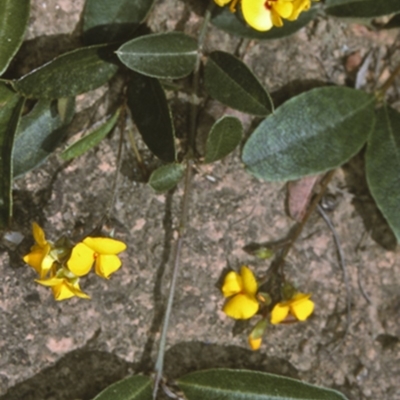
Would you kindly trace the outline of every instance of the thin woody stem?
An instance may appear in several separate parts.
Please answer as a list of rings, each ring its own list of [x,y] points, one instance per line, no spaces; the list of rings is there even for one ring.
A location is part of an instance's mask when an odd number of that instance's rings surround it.
[[[198,97],[197,99],[198,92],[200,73],[199,75],[200,70],[201,60],[206,33],[209,22],[211,18],[212,10],[215,2],[211,1],[206,11],[198,39],[197,56],[194,70],[193,74],[192,89],[191,99],[190,114],[189,141],[190,151],[195,152],[195,146],[196,130],[198,107]]]
[[[327,188],[327,187],[333,176],[335,171],[333,170],[325,175],[320,184],[320,189],[319,193],[315,196],[302,220],[298,225],[296,229],[289,239],[288,244],[284,247],[279,255],[276,263],[274,266],[276,271],[281,268],[290,250],[300,235],[309,218],[316,208],[324,194]]]
[[[391,74],[389,77],[381,87],[376,92],[376,98],[377,96],[378,100],[382,100],[386,92],[391,86],[394,82],[398,74],[399,76],[400,72],[400,63]]]
[[[162,378],[167,335],[168,327],[172,309],[177,279],[179,271],[181,250],[186,231],[186,226],[188,218],[188,211],[190,192],[193,170],[192,166],[193,162],[189,160],[186,167],[184,193],[182,203],[182,211],[179,224],[178,233],[178,237],[174,253],[173,271],[164,320],[159,345],[159,347],[155,369],[156,374],[153,392],[153,399],[156,399],[157,394],[161,378]]]
[[[155,369],[156,374],[155,379],[153,393],[153,399],[156,399],[160,383],[163,373],[164,360],[168,327],[172,309],[177,279],[179,271],[181,251],[185,236],[188,219],[188,215],[191,183],[193,174],[193,162],[192,158],[195,153],[195,145],[197,118],[198,109],[197,104],[197,100],[199,81],[199,73],[203,46],[207,27],[211,17],[211,12],[213,5],[211,1],[206,11],[205,15],[198,39],[198,50],[195,67],[193,75],[190,114],[189,137],[189,155],[186,165],[184,192],[182,202],[182,207],[178,230],[178,237],[175,248],[173,259],[173,271],[161,335],[160,338],[159,347]]]

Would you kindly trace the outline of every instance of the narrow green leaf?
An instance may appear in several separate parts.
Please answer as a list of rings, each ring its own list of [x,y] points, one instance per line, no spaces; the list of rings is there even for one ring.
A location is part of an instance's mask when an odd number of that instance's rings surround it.
[[[0,0],[0,75],[2,75],[7,68],[9,64],[21,45],[28,22],[30,9],[30,0]]]
[[[157,192],[165,192],[171,189],[177,185],[182,178],[184,174],[186,167],[181,164],[174,163],[162,166],[155,170],[151,175],[149,181],[149,185]]]
[[[195,65],[197,54],[197,44],[196,40],[180,32],[171,32],[167,33],[153,34],[136,38],[124,44],[118,49],[117,54],[121,61],[130,69],[151,77],[170,79],[181,78],[190,74],[193,70]]]
[[[223,158],[233,151],[239,144],[242,138],[242,124],[237,118],[230,116],[224,116],[216,121],[212,127],[207,140],[205,157],[204,162],[208,164]]]
[[[109,43],[129,39],[132,34],[140,24],[147,16],[155,0],[115,0],[111,1],[107,0],[86,0],[83,18],[83,27],[85,44],[90,44]]]
[[[174,129],[172,119],[164,91],[157,79],[148,77],[132,72],[130,81],[128,85],[128,105],[133,119],[144,141],[149,148],[157,157],[166,162],[174,162],[176,157]]]
[[[400,0],[328,0],[325,3],[325,9],[326,13],[334,16],[346,18],[371,18],[389,14],[395,13],[400,11]]]
[[[284,26],[277,28],[275,27],[268,31],[264,32],[257,31],[246,24],[239,14],[230,12],[229,7],[224,7],[222,8],[216,7],[211,20],[214,25],[223,30],[231,34],[242,37],[251,39],[268,40],[277,39],[289,36],[293,34],[305,26],[317,16],[317,8],[313,6],[309,11],[301,13],[298,19],[294,21],[288,21],[284,20]]]
[[[102,85],[112,78],[118,68],[117,61],[112,51],[114,49],[110,46],[92,46],[81,48],[64,54],[24,76],[19,80],[14,83],[16,90],[26,97],[33,98],[42,98],[51,99],[69,97],[92,90]]]
[[[0,83],[0,179],[0,229],[8,225],[12,214],[12,184],[13,178],[12,159],[12,155],[14,139],[18,126],[22,110],[24,103],[24,99],[7,87],[4,83]]]
[[[152,400],[152,380],[148,377],[142,376],[136,375],[138,376],[131,376],[113,384],[108,387],[94,398],[93,400]]]
[[[309,175],[321,173],[338,167],[346,162],[360,150],[365,143],[374,126],[374,97],[361,91],[343,87],[324,87],[309,91],[291,99],[278,108],[275,113],[265,119],[255,130],[245,145],[243,150],[242,159],[249,171],[256,176],[264,180],[281,181],[294,180]]]
[[[15,178],[29,171],[39,165],[52,153],[63,138],[66,131],[66,127],[71,121],[74,114],[74,107],[75,103],[74,98],[51,100],[39,100],[30,113],[22,117],[14,144],[13,165]]]
[[[119,118],[120,112],[119,108],[106,122],[102,124],[97,128],[74,143],[66,149],[61,153],[61,158],[65,160],[69,160],[79,156],[83,154],[92,148],[98,145],[111,131],[114,127]]]
[[[376,122],[375,127],[368,141],[368,145],[366,155],[366,169],[368,185],[378,207],[387,220],[395,235],[399,243],[400,241],[400,113],[386,105],[377,112]]]
[[[220,51],[214,51],[209,57],[204,71],[205,86],[206,90],[211,96],[229,107],[251,114],[264,116],[270,113],[273,108],[272,102],[267,92],[248,67],[240,60],[228,53]]]
[[[207,370],[191,373],[180,378],[177,383],[186,396],[187,400],[220,400],[224,399],[235,400],[346,400],[345,396],[338,392],[333,390],[312,385],[286,377],[254,371],[222,369],[211,369]]]

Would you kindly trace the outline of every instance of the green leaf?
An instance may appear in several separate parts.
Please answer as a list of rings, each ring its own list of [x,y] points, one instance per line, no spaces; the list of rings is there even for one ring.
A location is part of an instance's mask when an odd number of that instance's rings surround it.
[[[196,40],[180,32],[170,32],[168,33],[152,34],[136,38],[124,44],[118,49],[117,54],[121,61],[130,69],[151,77],[170,79],[181,78],[190,74],[194,68],[197,56],[197,44]]]
[[[328,0],[325,3],[325,9],[326,13],[334,16],[346,18],[346,17],[353,18],[371,18],[398,12],[400,11],[400,0]]]
[[[144,141],[149,148],[157,157],[166,162],[174,162],[176,157],[174,129],[172,119],[164,91],[157,79],[148,77],[132,72],[130,81],[128,85],[128,105],[133,119]]]
[[[265,119],[255,130],[245,145],[243,150],[242,159],[249,171],[256,176],[264,180],[281,181],[294,180],[309,175],[321,173],[338,167],[346,162],[360,150],[365,143],[374,125],[374,97],[361,91],[342,87],[324,87],[309,91],[291,99],[278,108],[275,113]]]
[[[19,80],[14,83],[16,90],[26,97],[31,98],[40,98],[53,99],[67,97],[72,97],[78,94],[92,90],[102,85],[112,78],[118,69],[117,60],[112,52],[113,48],[110,46],[92,46],[81,48],[64,54],[24,76]]]
[[[131,376],[113,384],[108,387],[94,398],[93,400],[152,400],[152,380],[148,377],[138,375],[136,376]]]
[[[251,39],[268,40],[277,39],[289,36],[293,34],[305,26],[317,16],[317,8],[313,6],[309,11],[301,13],[298,19],[294,21],[286,21],[285,19],[283,27],[275,27],[268,31],[264,32],[257,31],[249,26],[240,18],[239,14],[230,12],[229,7],[224,7],[222,8],[216,7],[211,20],[214,25],[227,32],[234,35]]]
[[[248,67],[240,60],[228,53],[220,51],[214,51],[209,57],[204,71],[205,87],[207,91],[211,96],[229,107],[251,114],[264,116],[270,113],[273,108],[272,102],[269,95],[261,84]]]
[[[109,134],[114,127],[119,118],[120,112],[119,108],[106,122],[102,124],[97,128],[74,143],[66,149],[61,153],[61,158],[65,160],[69,160],[79,156],[83,154],[92,148],[96,146]]]
[[[22,42],[26,28],[28,23],[30,7],[30,0],[0,0],[0,75],[2,75],[7,68],[10,62],[18,50]]]
[[[224,116],[216,121],[209,134],[206,145],[206,150],[204,162],[208,164],[223,158],[233,151],[239,144],[242,138],[242,124],[237,118],[230,116]]]
[[[155,170],[151,175],[149,181],[149,185],[157,192],[165,192],[171,189],[177,185],[182,178],[184,174],[186,167],[181,164],[174,163],[162,166]]]
[[[378,207],[387,220],[395,235],[399,243],[400,241],[400,113],[386,105],[377,112],[375,127],[368,141],[368,145],[366,155],[366,171],[368,184],[372,195],[376,202]]]
[[[129,39],[129,37],[136,29],[139,25],[147,16],[155,0],[115,0],[111,1],[107,0],[86,0],[83,18],[83,27],[85,44],[92,44],[107,43]]]
[[[235,400],[346,400],[345,396],[338,392],[333,390],[319,387],[289,378],[262,372],[242,370],[218,369],[207,370],[191,373],[177,380],[178,387],[185,393],[187,400],[220,400],[224,399]]]
[[[71,121],[74,114],[74,107],[75,103],[74,98],[67,98],[52,101],[46,100],[39,100],[30,113],[22,117],[14,144],[14,152],[13,159],[14,177],[17,177],[31,170],[40,164],[52,153],[63,138],[66,131],[66,127]]]
[[[24,99],[7,87],[4,83],[0,82],[0,228],[4,228],[9,222],[12,215],[12,183],[13,179],[12,156],[14,138],[17,131],[21,113],[24,103]]]

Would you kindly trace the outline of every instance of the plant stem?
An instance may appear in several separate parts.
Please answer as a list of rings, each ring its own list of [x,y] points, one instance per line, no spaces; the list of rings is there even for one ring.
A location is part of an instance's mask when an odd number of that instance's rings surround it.
[[[211,0],[207,9],[205,13],[204,19],[199,33],[198,40],[198,48],[196,61],[194,70],[193,74],[191,98],[190,115],[189,140],[189,148],[195,155],[195,148],[196,128],[198,108],[198,101],[197,97],[199,84],[201,59],[204,43],[205,38],[208,25],[211,18],[212,10],[214,7],[214,2]]]
[[[211,11],[214,4],[212,0],[206,11],[198,39],[198,49],[195,67],[193,75],[190,114],[189,137],[189,150],[188,157],[186,164],[184,191],[182,202],[182,207],[178,230],[178,237],[173,258],[173,271],[161,335],[155,368],[156,373],[153,392],[153,399],[155,400],[157,396],[159,386],[163,373],[164,360],[168,327],[172,309],[177,279],[179,271],[181,250],[186,232],[190,197],[190,191],[193,172],[193,162],[192,158],[195,154],[195,145],[197,118],[198,109],[196,100],[197,98],[199,83],[199,73],[202,53],[207,27],[211,17]]]
[[[274,264],[274,270],[277,271],[281,268],[285,260],[285,259],[293,245],[300,235],[306,223],[311,215],[317,207],[327,188],[327,186],[331,180],[333,176],[335,171],[333,170],[327,173],[323,178],[320,184],[320,189],[319,193],[315,196],[310,205],[305,215],[302,220],[297,226],[293,234],[290,236],[288,244],[283,248],[276,261],[276,264]]]
[[[386,92],[394,82],[398,74],[400,74],[400,63],[391,74],[389,77],[381,87],[376,92],[376,96],[378,99],[379,100],[383,100],[384,96]]]
[[[159,345],[157,360],[155,366],[155,374],[156,372],[153,394],[153,399],[156,399],[160,381],[162,377],[167,334],[170,317],[171,314],[177,279],[179,270],[181,250],[185,235],[188,216],[189,200],[190,190],[193,172],[193,161],[188,159],[185,174],[185,182],[181,216],[179,221],[178,236],[173,258],[173,271],[165,314]]]

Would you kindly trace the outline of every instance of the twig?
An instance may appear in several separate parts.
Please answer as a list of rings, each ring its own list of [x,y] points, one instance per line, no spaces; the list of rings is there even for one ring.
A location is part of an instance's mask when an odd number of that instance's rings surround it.
[[[138,149],[135,138],[131,127],[128,130],[128,139],[132,148],[133,152],[135,156],[140,169],[141,169],[143,176],[144,180],[147,181],[149,173],[148,172]]]
[[[384,97],[386,92],[394,82],[398,74],[400,74],[400,63],[391,74],[384,84],[381,87],[381,88],[376,91],[375,94],[378,100],[383,100]]]
[[[318,204],[317,209],[319,213],[326,223],[328,227],[331,231],[333,236],[339,260],[339,264],[343,274],[343,279],[345,283],[346,291],[346,301],[347,315],[345,332],[339,343],[334,347],[337,348],[341,344],[347,335],[350,329],[352,319],[351,318],[351,292],[349,280],[345,260],[344,255],[341,247],[339,238],[335,229],[329,217],[325,212],[323,208]]]
[[[194,70],[193,74],[192,89],[191,97],[190,118],[189,141],[190,151],[195,153],[195,139],[198,108],[198,97],[197,99],[199,83],[200,76],[199,72],[201,63],[201,60],[205,37],[208,25],[211,18],[212,9],[214,8],[214,2],[211,0],[207,9],[205,13],[204,19],[199,33],[197,51],[197,56]]]
[[[181,250],[185,234],[188,214],[189,198],[193,167],[192,166],[193,163],[190,159],[187,163],[185,178],[184,196],[182,203],[182,210],[178,232],[178,239],[175,247],[174,258],[173,256],[174,264],[173,271],[165,314],[162,331],[160,339],[159,347],[155,369],[156,374],[153,392],[153,399],[155,400],[156,398],[160,382],[162,377],[167,334],[170,317],[171,314],[177,278],[179,270]]]
[[[293,234],[287,239],[291,239],[286,246],[282,250],[276,262],[275,267],[277,271],[282,265],[291,248],[300,235],[306,223],[313,212],[316,208],[318,204],[325,192],[327,187],[333,176],[335,171],[333,170],[326,174],[320,183],[320,189],[319,193],[315,196],[302,220],[295,229]]]
[[[191,100],[190,126],[189,133],[189,142],[190,146],[186,168],[184,192],[182,203],[182,208],[178,232],[178,238],[175,249],[173,261],[173,271],[166,309],[155,368],[156,373],[153,392],[153,399],[156,399],[163,372],[163,368],[168,327],[174,298],[176,283],[179,271],[181,250],[185,235],[188,216],[191,183],[193,172],[193,162],[192,158],[195,152],[195,146],[197,115],[198,109],[196,100],[198,91],[199,79],[199,74],[203,45],[208,24],[211,18],[211,11],[214,6],[214,2],[210,1],[209,6],[206,11],[198,39],[198,50],[194,72]]]

